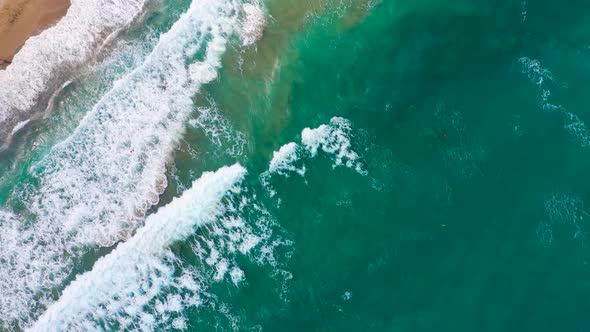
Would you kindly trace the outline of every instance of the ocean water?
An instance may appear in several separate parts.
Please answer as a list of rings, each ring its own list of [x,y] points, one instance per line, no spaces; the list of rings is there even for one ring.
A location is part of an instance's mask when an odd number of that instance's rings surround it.
[[[56,93],[42,118],[32,120],[15,134],[9,149],[0,153],[0,331],[52,331],[585,331],[590,329],[590,250],[586,240],[590,198],[590,111],[588,95],[590,69],[589,5],[581,0],[561,4],[544,0],[435,1],[377,0],[174,0],[149,3],[141,17],[122,31],[70,83]]]

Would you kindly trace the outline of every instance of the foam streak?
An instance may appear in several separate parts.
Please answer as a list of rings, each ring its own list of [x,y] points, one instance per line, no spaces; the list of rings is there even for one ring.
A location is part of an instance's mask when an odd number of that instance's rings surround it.
[[[204,173],[201,178],[194,182],[192,188],[148,218],[145,227],[141,228],[130,240],[120,245],[110,254],[97,261],[92,271],[80,276],[66,288],[58,302],[54,303],[40,318],[30,331],[55,331],[71,329],[79,318],[95,312],[101,305],[116,297],[123,298],[128,294],[139,294],[142,281],[147,271],[157,271],[171,277],[173,271],[166,269],[161,260],[170,245],[177,241],[181,241],[192,235],[197,227],[212,222],[222,209],[220,203],[224,196],[241,182],[246,172],[244,168],[237,164],[233,166],[221,168],[216,173]]]

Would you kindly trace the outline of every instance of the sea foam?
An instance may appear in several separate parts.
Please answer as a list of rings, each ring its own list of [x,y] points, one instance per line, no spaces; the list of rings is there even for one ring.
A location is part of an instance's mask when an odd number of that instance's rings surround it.
[[[305,165],[297,168],[294,164],[303,157],[316,157],[319,151],[322,151],[331,157],[334,163],[332,167],[344,166],[355,170],[360,174],[365,175],[368,173],[364,169],[359,155],[353,148],[351,142],[352,123],[348,120],[340,117],[333,117],[328,124],[323,124],[316,128],[304,128],[301,134],[301,145],[291,142],[282,146],[278,151],[275,151],[269,165],[269,172],[274,174],[287,175],[292,172],[305,176]]]
[[[249,46],[255,43],[262,38],[266,24],[266,15],[263,10],[261,6],[256,4],[244,4],[243,8],[244,14],[244,20],[241,33],[242,38],[242,42],[244,46]]]
[[[549,69],[543,67],[539,60],[531,59],[526,57],[522,57],[518,60],[522,67],[522,72],[527,75],[531,82],[537,85],[540,91],[541,102],[542,109],[546,111],[555,111],[560,112],[563,117],[564,124],[564,128],[572,138],[578,142],[582,148],[586,148],[590,147],[590,131],[587,126],[577,114],[567,110],[564,106],[554,104],[550,102],[551,94],[550,83],[555,84],[555,78]]]
[[[242,7],[238,1],[226,0],[199,0],[193,2],[188,10],[161,39],[144,63],[115,84],[84,118],[71,136],[53,148],[48,155],[32,167],[31,172],[35,183],[16,190],[11,200],[27,207],[25,212],[0,223],[0,234],[10,229],[12,236],[0,236],[0,261],[4,262],[0,268],[0,327],[15,324],[22,327],[27,326],[43,308],[55,300],[50,290],[60,286],[69,275],[72,267],[91,246],[110,246],[129,237],[142,223],[146,211],[159,200],[159,196],[167,186],[165,171],[172,152],[183,133],[185,124],[193,108],[192,97],[201,85],[215,79],[228,37],[239,30],[239,17]]]
[[[127,26],[142,12],[146,0],[72,0],[67,13],[56,25],[29,39],[17,54],[8,68],[0,72],[0,149],[6,147],[15,128],[18,124],[40,115],[45,108],[52,94],[94,57],[105,42],[111,36]]]
[[[264,267],[254,274],[257,283],[264,279],[265,286],[273,290],[274,295],[285,301],[292,275],[286,268],[293,253],[292,243],[273,217],[256,198],[256,190],[242,181],[245,170],[237,165],[222,168],[214,173],[206,173],[177,199],[146,219],[146,225],[128,241],[120,245],[110,254],[96,263],[92,271],[80,276],[66,288],[59,300],[33,325],[33,330],[82,330],[86,331],[123,330],[157,331],[175,329],[182,330],[199,328],[200,324],[211,324],[206,317],[202,323],[199,316],[215,317],[216,326],[222,330],[237,330],[241,326],[239,310],[230,304],[233,295],[240,293],[239,286],[248,282],[248,272],[252,273],[257,266]],[[211,287],[219,290],[220,284],[229,292],[221,295]],[[177,241],[183,246],[174,246]],[[232,185],[232,177],[236,179]]]
[[[97,261],[91,271],[78,277],[66,288],[58,301],[50,306],[34,325],[30,331],[97,330],[100,328],[92,324],[110,316],[118,316],[118,309],[132,316],[134,312],[141,313],[141,304],[146,303],[168,286],[173,277],[174,270],[165,260],[173,255],[168,248],[175,242],[184,240],[193,234],[197,227],[213,222],[223,211],[222,199],[231,191],[236,189],[246,173],[244,168],[237,164],[230,167],[223,167],[215,172],[205,173],[193,183],[191,188],[146,220],[146,226],[138,230],[136,234],[126,242],[119,245],[113,252]],[[182,308],[182,299],[180,295],[176,301],[172,300],[160,304],[159,311],[179,312]],[[150,323],[155,321],[145,317],[140,325],[142,330],[151,330]],[[179,320],[172,325],[182,325]],[[241,271],[235,273],[238,279]],[[192,282],[188,278],[185,283]]]
[[[288,176],[291,171],[300,175],[300,176],[304,176],[306,171],[305,166],[297,167],[294,165],[300,158],[298,154],[299,147],[296,143],[292,142],[282,146],[278,151],[273,152],[273,157],[269,165],[269,172],[271,173]]]
[[[322,125],[314,129],[306,128],[302,131],[301,138],[302,143],[310,153],[312,157],[315,157],[320,149],[334,157],[334,167],[339,166],[344,166],[355,169],[360,174],[366,175],[366,172],[359,161],[359,155],[352,148],[350,140],[350,133],[352,129],[350,120],[339,117],[333,117],[330,121],[329,125]]]
[[[339,117],[333,117],[328,124],[323,124],[316,128],[306,128],[302,130],[301,137],[301,146],[293,141],[282,146],[279,150],[274,152],[267,171],[261,174],[260,179],[262,183],[272,198],[276,193],[269,183],[271,175],[279,175],[288,177],[292,174],[296,174],[302,177],[306,175],[306,167],[302,160],[304,158],[312,158],[317,156],[320,151],[322,151],[332,158],[334,168],[341,166],[353,169],[361,175],[367,175],[368,173],[364,168],[359,154],[354,150],[351,142],[352,128],[352,124],[349,120]]]

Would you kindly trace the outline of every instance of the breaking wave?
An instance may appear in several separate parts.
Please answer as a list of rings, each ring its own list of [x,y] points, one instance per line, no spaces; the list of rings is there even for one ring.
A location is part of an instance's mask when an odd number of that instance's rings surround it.
[[[34,325],[31,331],[97,330],[101,327],[112,327],[110,322],[119,317],[119,329],[129,328],[138,318],[141,330],[153,330],[153,324],[162,322],[162,315],[180,311],[186,303],[199,304],[198,297],[190,300],[179,295],[155,306],[160,317],[155,317],[143,312],[143,306],[156,299],[164,289],[172,287],[185,288],[194,292],[198,291],[198,283],[188,275],[174,276],[174,255],[169,247],[175,242],[185,240],[195,232],[196,228],[213,222],[224,212],[225,206],[221,200],[233,190],[236,191],[246,172],[244,168],[238,165],[229,167],[224,167],[213,173],[204,173],[181,197],[174,200],[146,220],[146,226],[142,228],[128,241],[119,245],[113,252],[97,261],[91,271],[80,276],[67,287],[58,301],[50,306]],[[232,277],[238,282],[243,272],[234,270]],[[181,320],[172,320],[171,324],[182,325]]]
[[[205,173],[179,197],[146,219],[146,224],[130,240],[119,245],[113,252],[96,262],[92,270],[80,276],[67,287],[58,301],[51,305],[33,326],[32,330],[44,331],[63,330],[130,330],[153,331],[175,329],[180,330],[193,329],[201,323],[193,317],[195,312],[215,316],[216,326],[223,330],[236,330],[245,323],[231,304],[225,302],[238,292],[243,283],[248,283],[248,274],[256,268],[256,280],[265,279],[264,284],[273,290],[273,294],[284,301],[293,277],[285,267],[293,253],[291,243],[273,217],[257,199],[256,191],[243,183],[246,170],[237,164],[230,167],[223,167],[215,172]],[[228,292],[227,296],[216,296],[210,288],[222,283]],[[181,249],[174,245],[182,242]]]
[[[364,168],[359,155],[353,148],[351,142],[352,123],[348,120],[340,117],[333,117],[327,125],[323,124],[316,128],[304,128],[301,134],[301,145],[293,142],[284,145],[277,151],[275,151],[269,165],[269,169],[261,175],[261,181],[268,190],[271,197],[276,194],[269,184],[270,177],[274,174],[280,175],[288,177],[292,174],[297,174],[303,177],[306,172],[306,166],[301,160],[304,158],[312,158],[317,156],[321,150],[332,158],[334,168],[341,166],[353,169],[361,175],[367,175],[368,173]]]
[[[159,196],[167,186],[165,171],[171,155],[184,131],[186,122],[193,109],[192,97],[201,85],[216,79],[221,57],[231,34],[239,32],[241,3],[231,0],[199,0],[193,2],[188,10],[161,39],[144,63],[115,84],[83,119],[72,135],[52,149],[47,156],[31,168],[32,181],[15,190],[10,200],[21,212],[0,214],[0,234],[11,234],[0,237],[0,294],[0,326],[27,326],[44,308],[55,300],[53,289],[60,286],[71,273],[72,266],[91,248],[97,246],[110,246],[129,237],[141,225],[148,209],[159,201]]]

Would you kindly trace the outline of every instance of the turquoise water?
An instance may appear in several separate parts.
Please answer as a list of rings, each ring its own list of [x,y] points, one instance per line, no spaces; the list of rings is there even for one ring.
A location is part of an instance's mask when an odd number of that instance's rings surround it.
[[[43,267],[49,281],[39,288],[35,282],[16,284],[34,289],[31,302],[10,302],[29,309],[28,317],[0,323],[0,329],[18,330],[33,323],[53,302],[76,304],[63,293],[76,277],[92,269],[99,257],[121,252],[135,231],[166,215],[162,208],[188,191],[204,172],[239,162],[249,174],[215,206],[222,206],[212,221],[187,237],[174,239],[170,248],[154,254],[155,261],[170,268],[145,268],[140,258],[126,262],[112,275],[127,276],[125,269],[139,271],[127,281],[136,292],[96,295],[99,303],[90,312],[74,313],[65,330],[91,326],[106,330],[366,331],[584,331],[590,328],[589,248],[586,243],[590,177],[585,170],[590,163],[589,101],[586,95],[590,39],[587,35],[590,7],[582,0],[562,5],[547,1],[364,1],[317,0],[298,4],[279,0],[263,3],[268,20],[263,38],[245,47],[238,36],[229,34],[216,79],[196,88],[185,82],[178,95],[173,66],[157,65],[157,43],[189,7],[191,1],[171,1],[152,10],[140,24],[123,33],[89,72],[72,82],[57,96],[51,116],[20,131],[14,146],[0,157],[0,202],[3,208],[36,232],[44,231],[58,240],[24,241],[20,248],[51,251],[54,255],[31,255],[60,269]],[[129,192],[99,186],[111,182],[128,185],[130,195],[143,189],[119,170],[128,166],[122,156],[112,168],[103,156],[128,153],[134,161],[135,145],[105,136],[117,144],[77,150],[76,129],[101,97],[125,84],[122,91],[145,91],[146,109],[153,91],[174,111],[176,100],[189,114],[184,118],[171,111],[153,129],[157,134],[132,170],[150,169],[150,151],[162,151],[176,120],[183,125],[163,166],[167,181],[155,206],[148,208],[149,219],[123,225],[110,243],[78,241],[119,223]],[[114,126],[143,108],[128,109],[117,91],[99,121],[106,129],[112,118],[119,119],[107,133],[138,141],[144,127]],[[121,81],[148,61],[156,63],[145,80]],[[58,188],[46,182],[69,177],[60,170],[85,171]],[[10,217],[4,217],[1,231],[8,236],[31,234],[11,227]],[[206,46],[181,61],[206,61]],[[10,276],[10,269],[33,274],[40,266],[14,268],[9,263],[3,274]],[[142,84],[155,76],[165,88],[152,91]],[[206,45],[216,34],[199,30]],[[92,196],[106,191],[113,199]],[[180,210],[169,223],[189,212]],[[136,119],[148,122],[147,113]]]

